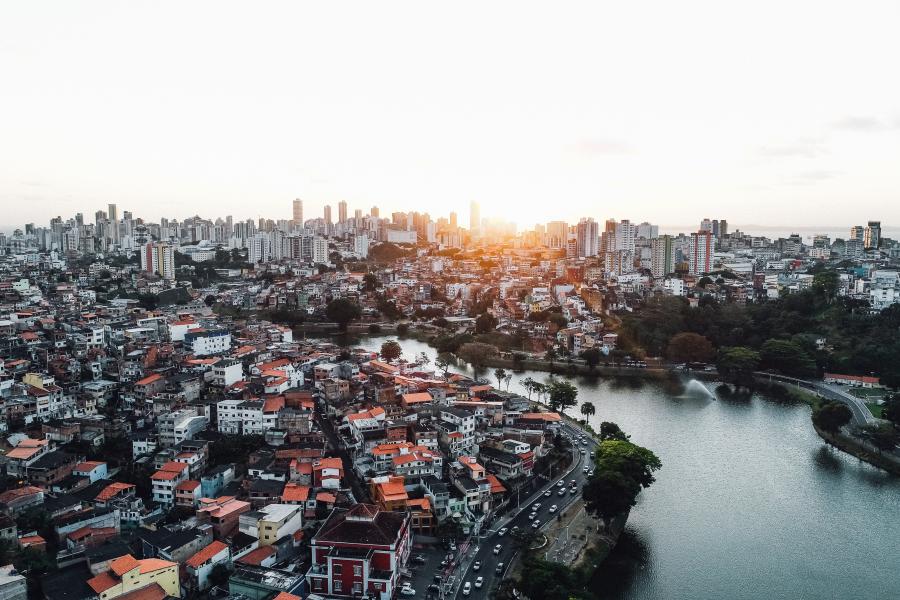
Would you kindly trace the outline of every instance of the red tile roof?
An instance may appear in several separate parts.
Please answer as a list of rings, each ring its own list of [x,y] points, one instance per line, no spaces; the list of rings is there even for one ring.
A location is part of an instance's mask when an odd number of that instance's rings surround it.
[[[142,379],[135,382],[135,385],[147,385],[155,382],[163,378],[159,373],[154,373]]]
[[[261,546],[242,556],[237,562],[250,565],[259,566],[266,559],[275,554],[275,550],[273,546]]]
[[[213,542],[199,551],[186,560],[186,565],[195,568],[199,567],[229,547],[222,542],[215,539]]]

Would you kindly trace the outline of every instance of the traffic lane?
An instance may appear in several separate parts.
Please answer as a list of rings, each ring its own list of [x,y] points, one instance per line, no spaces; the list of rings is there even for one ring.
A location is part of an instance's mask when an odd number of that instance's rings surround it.
[[[439,563],[445,558],[446,552],[440,546],[439,548],[423,549],[425,548],[413,549],[412,557],[408,564],[413,575],[410,582],[418,597],[437,597],[437,594],[428,591],[428,586],[434,583],[434,576],[443,573]],[[425,564],[414,560],[416,556],[421,556],[425,558]]]
[[[509,533],[500,537],[496,531],[483,538],[479,549],[474,558],[460,576],[457,598],[463,598],[462,590],[466,582],[470,582],[472,586],[472,595],[483,590],[490,590],[494,583],[501,580],[502,572],[499,576],[495,572],[498,563],[503,561],[504,567],[508,566],[508,562],[513,559],[516,553],[511,547],[513,542],[509,537]],[[547,489],[553,489],[555,494],[557,480],[551,480],[546,488],[541,488],[519,504],[517,508],[513,509],[515,515],[504,526],[508,531],[517,526],[521,529],[532,526],[532,521],[527,518],[530,513],[530,507],[541,499],[550,500],[543,495]],[[566,475],[566,480],[573,478],[581,462],[582,456],[576,453],[576,458],[572,473]],[[474,582],[480,574],[484,579],[484,586],[479,590],[474,589]],[[471,569],[475,561],[482,561],[480,571],[476,572]],[[500,555],[493,555],[493,548],[499,543],[502,548]]]

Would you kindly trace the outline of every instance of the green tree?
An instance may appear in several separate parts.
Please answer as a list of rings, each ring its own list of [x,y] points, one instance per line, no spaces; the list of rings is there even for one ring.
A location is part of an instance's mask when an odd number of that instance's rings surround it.
[[[380,282],[375,274],[371,273],[366,273],[363,278],[363,289],[370,292],[374,291],[380,287]]]
[[[882,409],[882,418],[890,422],[896,429],[900,430],[900,394],[893,394],[886,396]]]
[[[874,423],[866,425],[862,429],[862,433],[863,437],[870,441],[880,452],[892,451],[897,446],[900,439],[900,434],[891,423]]]
[[[380,355],[382,359],[388,362],[391,362],[398,359],[402,353],[401,345],[396,340],[390,340],[383,343],[380,350]]]
[[[615,471],[600,471],[591,476],[581,490],[587,511],[603,520],[604,524],[608,527],[611,519],[634,506],[640,487],[637,483],[624,475]]]
[[[670,361],[682,363],[705,363],[710,361],[714,355],[714,351],[712,343],[705,337],[696,333],[686,332],[682,332],[677,334],[671,338],[668,345],[666,355]]]
[[[563,411],[567,408],[575,405],[578,392],[578,388],[568,381],[560,380],[553,380],[548,385],[549,407],[555,411]]]
[[[480,334],[484,333],[488,333],[492,331],[496,328],[498,322],[496,318],[489,313],[485,312],[478,316],[475,322],[475,331]]]
[[[443,352],[438,354],[435,361],[435,365],[438,369],[442,370],[445,378],[446,378],[449,370],[449,368],[452,363],[453,357],[450,353]]]
[[[584,416],[586,420],[597,412],[594,404],[586,401],[581,404],[580,411]]]
[[[839,288],[840,279],[837,271],[823,271],[814,275],[812,287],[815,291],[823,296],[829,302],[833,301]]]
[[[330,301],[326,307],[326,314],[329,319],[337,323],[342,331],[346,330],[349,323],[361,316],[361,310],[358,304],[348,299],[340,298]]]
[[[211,585],[222,588],[224,588],[229,581],[230,573],[228,568],[225,564],[219,563],[214,566],[210,573],[209,578]]]
[[[471,342],[461,345],[456,354],[465,361],[469,363],[477,370],[483,369],[487,362],[497,354],[497,348],[492,345],[479,342]]]
[[[652,451],[628,441],[614,440],[608,440],[600,442],[595,460],[598,469],[605,471],[613,470],[622,474],[636,482],[641,488],[647,488],[655,481],[654,472],[661,467],[661,461]]]
[[[505,378],[507,374],[505,368],[499,367],[494,370],[494,374],[497,379],[498,383],[498,389],[502,385]]]
[[[748,347],[734,347],[722,348],[719,352],[716,363],[717,369],[720,375],[726,382],[741,387],[751,388],[754,382],[753,375],[759,368],[760,360],[760,354]]]
[[[846,405],[840,402],[833,401],[824,403],[818,406],[813,410],[812,417],[813,423],[820,429],[829,433],[835,434],[840,431],[841,427],[849,423],[852,418],[852,412]]]
[[[536,383],[534,379],[530,377],[526,377],[520,381],[520,385],[527,391],[529,401],[531,398],[531,396],[534,391],[534,384]]]
[[[775,370],[790,376],[801,377],[807,377],[815,375],[816,369],[815,360],[798,344],[791,341],[776,339],[769,339],[762,346],[760,353],[761,364],[762,368]]]
[[[596,348],[592,348],[582,352],[581,357],[586,363],[590,370],[593,370],[600,362],[602,356],[600,350]]]
[[[630,437],[614,422],[609,422],[603,421],[600,426],[599,437],[601,441],[611,440],[628,441]]]

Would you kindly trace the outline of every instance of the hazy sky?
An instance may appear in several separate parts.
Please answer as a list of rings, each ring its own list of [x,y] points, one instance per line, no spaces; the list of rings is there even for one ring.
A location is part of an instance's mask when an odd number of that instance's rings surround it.
[[[900,223],[900,2],[892,1],[619,2],[221,2],[4,2],[0,10],[0,227],[83,211],[87,217],[110,201],[145,218],[211,216],[290,218],[291,199],[304,198],[307,217],[320,216],[323,203],[346,199],[351,208],[430,211],[434,217],[456,209],[466,225],[470,200],[481,201],[483,216],[506,217],[526,226],[555,218],[612,217],[685,225],[707,215],[745,224],[841,225],[880,219],[888,226]]]

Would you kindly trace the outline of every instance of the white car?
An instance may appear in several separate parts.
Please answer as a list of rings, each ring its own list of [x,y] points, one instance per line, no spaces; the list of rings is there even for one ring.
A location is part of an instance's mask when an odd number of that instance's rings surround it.
[[[471,583],[467,581],[468,582],[465,582],[462,590],[463,596],[468,596],[471,594],[471,590],[472,588]]]
[[[409,583],[405,583],[399,590],[400,594],[406,596],[414,596],[416,593],[415,589],[413,589]]]
[[[479,576],[475,581],[474,586],[476,588],[481,588],[483,584],[483,577]]]
[[[479,561],[475,561],[472,567],[473,571],[479,571],[481,567],[481,562]]]
[[[530,513],[528,518],[529,520],[533,520],[536,518],[537,514],[536,512],[531,512],[533,513]]]
[[[565,488],[563,487],[564,488],[560,488],[558,492],[558,496],[565,496],[566,492]]]
[[[557,482],[557,487],[564,487],[565,483],[564,480],[561,480]]]
[[[533,528],[536,529],[540,527],[540,520],[535,520],[532,525]]]
[[[502,537],[507,533],[508,529],[504,527],[505,528],[501,528],[498,532],[498,536],[501,537]]]
[[[540,503],[534,503],[536,504],[532,505],[531,509],[536,512],[537,511],[540,509],[541,505]]]
[[[549,509],[549,513],[551,513],[551,514],[556,512],[558,508],[557,505],[553,504]]]
[[[591,470],[588,472],[588,476],[591,477],[594,475],[594,470]]]
[[[583,472],[586,473],[589,471],[589,468],[586,464],[583,468]]]
[[[552,491],[550,490],[546,490],[544,494],[545,497],[550,497],[552,495]]]
[[[502,549],[502,545],[498,544],[494,547],[493,552],[493,554],[498,555],[499,555]]]

